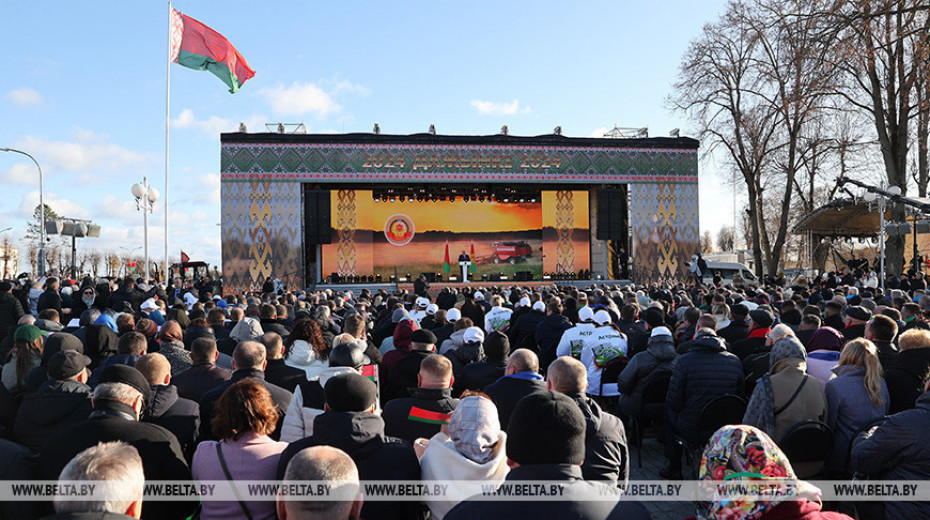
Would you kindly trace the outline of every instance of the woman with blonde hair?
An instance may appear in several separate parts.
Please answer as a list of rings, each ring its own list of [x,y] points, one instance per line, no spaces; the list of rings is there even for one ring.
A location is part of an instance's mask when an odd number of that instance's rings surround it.
[[[882,377],[882,368],[877,355],[877,347],[870,341],[859,337],[847,342],[841,352],[838,365],[833,369],[834,377],[826,383],[825,392],[828,406],[827,423],[835,433],[834,454],[828,469],[835,471],[845,471],[849,446],[857,430],[874,419],[889,413],[890,399],[886,384]]]

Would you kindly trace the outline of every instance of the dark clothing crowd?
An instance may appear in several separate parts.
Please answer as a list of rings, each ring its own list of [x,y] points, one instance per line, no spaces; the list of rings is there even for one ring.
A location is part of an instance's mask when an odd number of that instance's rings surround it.
[[[81,470],[81,459],[107,443],[123,443],[137,450],[145,480],[162,481],[311,479],[300,471],[319,457],[340,457],[356,481],[478,481],[503,487],[512,481],[559,481],[565,485],[560,501],[487,500],[461,489],[416,500],[358,500],[322,517],[379,519],[474,518],[652,518],[642,502],[623,499],[630,482],[632,436],[654,435],[664,446],[665,468],[652,478],[684,479],[684,461],[698,479],[742,478],[749,474],[793,480],[816,479],[926,480],[930,475],[930,399],[925,392],[930,374],[930,297],[916,280],[886,291],[826,276],[757,286],[701,283],[646,287],[570,286],[435,288],[418,279],[413,291],[376,289],[287,291],[269,282],[260,292],[222,295],[215,283],[175,280],[163,285],[125,279],[0,281],[0,457],[6,480],[57,480]],[[0,518],[307,518],[313,507],[244,498],[233,501],[141,501],[120,511],[86,510],[47,501],[0,503]],[[921,501],[873,503],[865,512],[811,497],[803,499],[757,501],[738,510],[716,501],[695,503],[695,518],[776,519],[911,518],[930,518],[930,505]],[[815,428],[830,440],[817,460],[793,458],[797,437]],[[92,511],[108,511],[108,516],[81,516]]]

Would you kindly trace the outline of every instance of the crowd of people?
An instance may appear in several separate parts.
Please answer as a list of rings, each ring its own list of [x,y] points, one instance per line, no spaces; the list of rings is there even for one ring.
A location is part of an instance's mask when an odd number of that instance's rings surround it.
[[[750,475],[797,480],[811,476],[911,480],[930,478],[930,441],[921,431],[930,421],[930,324],[930,293],[916,281],[887,290],[847,283],[839,274],[758,287],[695,283],[658,287],[570,286],[445,288],[412,292],[315,290],[287,291],[270,283],[264,292],[219,295],[213,282],[172,280],[166,286],[133,279],[0,281],[0,454],[5,480],[110,480],[137,494],[131,501],[8,502],[0,505],[1,518],[105,518],[393,519],[446,518],[650,518],[643,504],[622,498],[631,477],[627,419],[641,419],[656,387],[660,388],[659,440],[665,444],[666,466],[656,478],[682,479],[683,446],[703,447],[697,478],[713,480]],[[144,501],[141,484],[147,481],[319,480],[356,484],[347,500]],[[459,489],[417,501],[364,500],[359,482],[416,481],[559,481],[565,483],[564,501],[479,501]],[[696,504],[696,518],[849,518],[840,512],[824,511],[814,492],[808,500],[760,501],[734,508],[715,501]],[[806,421],[821,421],[834,437],[833,450],[820,465],[793,464],[778,445],[788,431]],[[704,432],[701,414],[708,404],[725,395],[743,399],[742,423]],[[919,501],[880,505],[875,518],[930,518],[930,506]]]

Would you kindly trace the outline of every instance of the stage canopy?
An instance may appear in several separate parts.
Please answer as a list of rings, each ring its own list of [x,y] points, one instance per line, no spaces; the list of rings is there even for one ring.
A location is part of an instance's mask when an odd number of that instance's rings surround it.
[[[823,236],[862,237],[873,237],[879,233],[880,219],[878,208],[876,203],[869,204],[861,201],[856,202],[849,199],[837,199],[816,209],[801,219],[793,228],[793,233],[802,234],[810,233]],[[886,212],[885,217],[887,222],[891,222],[890,207]]]

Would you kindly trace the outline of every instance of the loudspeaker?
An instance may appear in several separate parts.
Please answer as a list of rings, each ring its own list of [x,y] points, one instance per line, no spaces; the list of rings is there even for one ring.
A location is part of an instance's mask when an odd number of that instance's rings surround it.
[[[330,190],[319,190],[305,189],[304,194],[304,214],[305,246],[332,243],[331,213],[330,194]]]
[[[434,283],[436,280],[436,273],[428,272],[424,272],[420,274],[423,275],[426,279],[428,283]]]
[[[597,226],[596,239],[601,240],[624,240],[626,232],[627,206],[625,191],[618,189],[599,189],[597,193]]]

